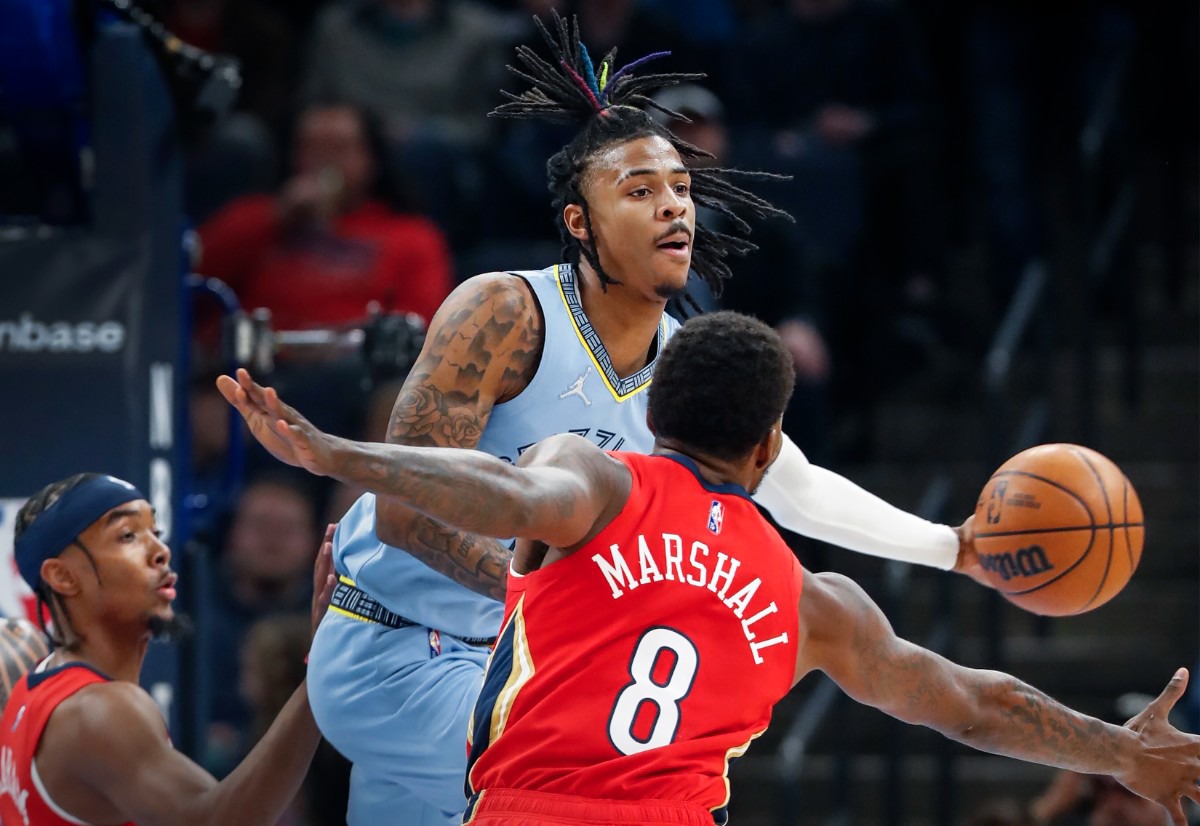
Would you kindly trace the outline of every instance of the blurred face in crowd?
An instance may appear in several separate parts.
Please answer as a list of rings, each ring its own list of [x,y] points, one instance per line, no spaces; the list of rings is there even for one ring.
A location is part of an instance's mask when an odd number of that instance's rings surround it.
[[[230,531],[226,555],[234,576],[260,585],[281,587],[296,582],[306,582],[318,544],[316,535],[313,506],[303,493],[285,485],[271,482],[260,482],[247,488],[239,501],[234,521]]]
[[[724,125],[719,119],[709,118],[693,112],[683,112],[692,122],[672,121],[670,125],[671,131],[682,140],[711,154],[712,158],[697,158],[691,161],[692,165],[698,167],[719,166],[726,158],[728,150],[728,136]]]
[[[326,176],[332,185],[339,187],[343,206],[353,206],[366,197],[375,173],[375,162],[361,116],[355,108],[342,106],[310,107],[301,117],[297,128],[295,152],[296,172],[301,175]]]
[[[1163,826],[1168,822],[1164,811],[1158,804],[1140,797],[1120,786],[1116,781],[1106,777],[1098,780],[1094,791],[1092,809],[1086,822],[1088,826]]]

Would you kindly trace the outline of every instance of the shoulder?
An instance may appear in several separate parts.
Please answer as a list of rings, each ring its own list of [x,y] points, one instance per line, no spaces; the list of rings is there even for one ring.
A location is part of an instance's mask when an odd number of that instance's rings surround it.
[[[139,686],[128,682],[113,680],[93,683],[83,688],[63,701],[56,711],[55,716],[78,725],[80,733],[105,734],[123,734],[134,728],[151,725],[165,733],[165,725],[158,706],[146,691]]]
[[[485,309],[494,313],[497,320],[510,322],[526,319],[532,322],[540,320],[539,305],[529,284],[522,277],[506,272],[490,272],[468,278],[453,291],[439,311],[440,321],[444,322],[462,318],[464,312],[472,314],[479,309]],[[443,310],[451,311],[443,315]]]

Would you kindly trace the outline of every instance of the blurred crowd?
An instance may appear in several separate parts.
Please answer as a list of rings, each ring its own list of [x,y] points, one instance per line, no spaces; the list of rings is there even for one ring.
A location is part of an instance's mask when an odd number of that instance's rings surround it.
[[[799,381],[785,428],[816,461],[832,465],[869,455],[873,404],[880,394],[935,366],[946,352],[979,352],[1027,262],[1052,252],[1054,196],[1069,184],[1080,131],[1115,60],[1164,35],[1161,17],[1122,0],[1061,0],[1052,4],[1003,0],[211,0],[142,0],[182,41],[239,59],[243,84],[233,115],[188,137],[187,211],[199,237],[195,270],[228,283],[246,308],[268,307],[276,330],[345,329],[376,313],[413,313],[426,322],[457,283],[481,271],[543,268],[560,260],[544,163],[572,134],[556,127],[486,117],[519,82],[505,71],[519,43],[538,45],[533,15],[575,14],[593,56],[618,49],[617,65],[666,49],[659,71],[704,73],[706,78],[664,90],[658,103],[688,118],[667,123],[679,136],[713,154],[712,163],[788,176],[751,186],[797,218],[756,227],[757,251],[740,263],[721,297],[696,292],[696,303],[750,312],[777,327],[793,354]],[[311,564],[324,523],[337,520],[356,493],[288,475],[267,457],[250,452],[241,491],[228,492],[229,412],[211,382],[223,365],[216,319],[203,307],[196,331],[192,408],[195,491],[210,498],[199,538],[215,550],[217,690],[205,762],[217,772],[233,767],[301,676]],[[381,440],[397,387],[344,356],[281,356],[269,381],[317,423],[342,435]],[[1140,63],[1135,112],[1117,127],[1150,149],[1171,143],[1156,78],[1172,67]],[[327,755],[295,812],[295,824],[335,822],[346,776],[335,755]],[[965,271],[978,281],[967,289],[954,281]]]

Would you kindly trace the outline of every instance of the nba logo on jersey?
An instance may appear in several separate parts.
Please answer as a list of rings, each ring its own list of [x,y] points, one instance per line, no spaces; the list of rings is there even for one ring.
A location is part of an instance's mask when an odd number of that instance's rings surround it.
[[[428,635],[431,659],[437,657],[442,653],[442,649],[440,639],[440,635],[437,630],[431,629]]]
[[[713,500],[710,510],[707,527],[710,532],[717,534],[721,533],[724,515],[724,506],[719,500]]]

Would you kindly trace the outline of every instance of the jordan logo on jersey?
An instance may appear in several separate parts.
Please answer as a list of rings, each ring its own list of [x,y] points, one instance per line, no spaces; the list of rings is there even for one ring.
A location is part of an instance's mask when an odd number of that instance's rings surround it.
[[[589,366],[584,374],[580,375],[565,391],[559,394],[558,399],[564,399],[573,396],[578,396],[583,402],[585,407],[593,404],[583,391],[583,386],[586,379],[591,374],[591,366]]]
[[[719,535],[722,528],[724,516],[724,505],[718,500],[713,500],[710,509],[707,526],[709,531],[715,535]]]

